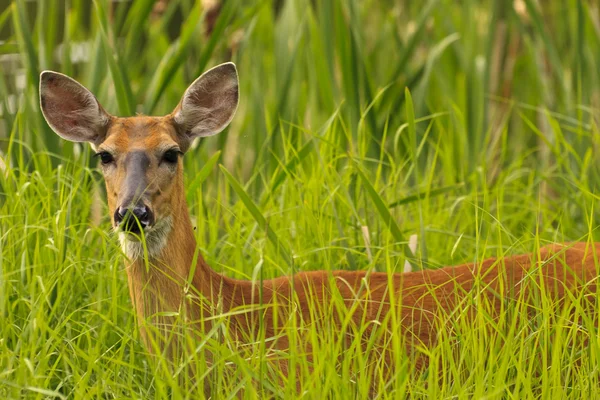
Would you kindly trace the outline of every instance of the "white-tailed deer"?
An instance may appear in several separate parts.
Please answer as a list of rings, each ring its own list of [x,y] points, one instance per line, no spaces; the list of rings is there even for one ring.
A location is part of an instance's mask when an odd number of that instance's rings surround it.
[[[111,218],[127,259],[127,272],[131,298],[140,320],[146,320],[165,312],[184,311],[190,321],[208,320],[214,309],[187,300],[186,288],[192,288],[196,294],[226,313],[235,307],[276,303],[281,306],[294,302],[299,317],[309,320],[315,316],[308,309],[325,304],[333,295],[343,299],[348,308],[354,310],[351,318],[355,324],[383,320],[390,311],[390,304],[394,304],[403,331],[396,333],[402,336],[409,352],[413,351],[411,344],[417,341],[420,346],[433,346],[438,333],[434,328],[435,316],[455,309],[467,293],[477,290],[486,296],[498,311],[503,299],[510,297],[527,298],[525,281],[539,286],[555,299],[562,299],[567,291],[585,290],[595,294],[596,263],[600,250],[600,244],[576,243],[545,246],[535,254],[512,256],[452,267],[391,275],[361,271],[328,271],[310,272],[264,281],[262,286],[248,281],[231,279],[212,270],[201,256],[196,258],[197,246],[185,198],[182,158],[195,138],[217,134],[229,124],[238,106],[238,77],[234,64],[226,63],[209,70],[192,83],[173,112],[165,117],[138,116],[121,118],[109,115],[87,89],[65,75],[48,71],[41,73],[40,94],[42,111],[48,123],[59,136],[70,141],[91,143],[98,156],[105,180]],[[241,340],[252,335],[256,318],[233,314],[230,332]],[[263,307],[261,313],[266,337],[275,336],[277,329],[272,309]],[[289,344],[284,336],[273,343],[284,350]],[[203,326],[191,326],[199,337],[209,324],[205,322]],[[157,317],[156,324],[169,323]]]

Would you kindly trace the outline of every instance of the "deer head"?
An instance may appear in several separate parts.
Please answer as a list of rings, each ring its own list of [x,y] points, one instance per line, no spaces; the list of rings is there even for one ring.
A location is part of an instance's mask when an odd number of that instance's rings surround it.
[[[113,226],[117,230],[124,249],[130,258],[139,256],[143,251],[140,240],[144,236],[149,255],[159,255],[173,226],[181,220],[177,215],[183,207],[187,212],[183,182],[182,158],[195,138],[214,135],[222,131],[234,116],[238,102],[238,78],[234,63],[225,63],[211,69],[194,81],[185,92],[179,104],[171,114],[161,117],[136,116],[130,117],[116,117],[107,113],[90,91],[74,80],[62,74],[50,71],[42,72],[40,82],[40,99],[42,112],[49,125],[61,137],[72,142],[89,142],[100,160],[100,167],[105,179],[109,208]]]

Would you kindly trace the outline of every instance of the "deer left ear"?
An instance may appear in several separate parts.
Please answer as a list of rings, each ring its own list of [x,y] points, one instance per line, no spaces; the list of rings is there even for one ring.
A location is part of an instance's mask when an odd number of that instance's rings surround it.
[[[51,128],[64,139],[76,142],[90,142],[96,144],[103,140],[112,117],[105,111],[91,92],[76,81],[65,75],[50,71],[43,71],[40,77],[40,104],[43,115]]]
[[[179,104],[173,113],[175,123],[179,129],[181,138],[189,143],[195,138],[215,135],[223,130],[231,121],[237,108],[239,96],[238,87],[238,77],[235,64],[229,62],[215,67],[204,73],[189,86]]]

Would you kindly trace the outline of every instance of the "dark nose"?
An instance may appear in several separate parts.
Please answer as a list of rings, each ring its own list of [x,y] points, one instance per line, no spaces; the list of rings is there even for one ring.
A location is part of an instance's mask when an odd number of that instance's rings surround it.
[[[144,229],[153,223],[153,215],[150,209],[144,205],[137,205],[130,207],[118,207],[114,215],[115,224],[120,226],[123,231],[139,234],[141,229]]]

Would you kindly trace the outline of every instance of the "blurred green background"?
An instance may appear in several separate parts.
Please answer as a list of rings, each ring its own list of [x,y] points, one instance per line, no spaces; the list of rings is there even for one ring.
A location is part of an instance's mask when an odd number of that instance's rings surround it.
[[[454,144],[454,166],[447,179],[460,181],[483,161],[503,165],[503,151],[521,152],[541,142],[555,140],[549,116],[562,126],[575,154],[583,158],[591,146],[582,138],[581,129],[591,130],[594,108],[598,106],[598,69],[600,28],[598,2],[514,0],[415,1],[190,1],[105,1],[63,0],[2,2],[0,18],[2,145],[3,152],[19,110],[26,112],[24,141],[35,150],[42,149],[65,155],[71,152],[46,126],[37,110],[38,72],[49,68],[75,77],[93,92],[113,115],[164,114],[173,110],[186,86],[207,68],[226,60],[236,61],[240,72],[242,100],[240,110],[229,132],[215,139],[229,165],[243,168],[283,152],[280,130],[317,130],[339,108],[348,139],[355,142],[360,155],[377,157],[382,147],[394,156],[405,156],[408,147],[399,131],[404,121],[405,87],[411,89],[417,117],[443,112],[443,127],[433,126],[432,139]],[[539,154],[539,162],[548,164],[550,155]],[[508,129],[507,141],[501,142],[503,129]],[[427,125],[421,124],[416,135],[422,135]]]
[[[120,248],[110,233],[101,177],[89,147],[62,141],[47,126],[38,107],[38,73],[48,68],[72,76],[91,90],[109,113],[121,116],[140,114],[161,115],[171,112],[189,84],[205,70],[224,61],[236,62],[240,79],[240,106],[230,127],[218,136],[201,140],[184,156],[188,199],[202,253],[216,270],[241,278],[282,276],[303,269],[367,269],[402,272],[408,236],[418,236],[416,267],[430,268],[527,251],[552,241],[597,239],[599,173],[600,39],[600,3],[594,0],[211,0],[82,0],[0,1],[0,397],[186,397],[162,370],[148,367],[131,311]],[[467,344],[460,363],[446,371],[446,379],[399,379],[382,391],[391,396],[482,398],[492,390],[504,397],[597,398],[598,342],[582,371],[574,372],[570,343],[524,337],[507,346],[505,338],[482,347],[477,336]],[[222,364],[216,367],[216,391],[226,396],[239,390],[237,381],[250,382],[258,361],[241,359],[235,352],[220,348],[223,361],[243,366],[232,384],[220,381]],[[339,397],[352,376],[342,374],[304,381],[312,396]],[[336,356],[325,352],[314,362],[324,371],[337,371]],[[538,361],[539,346],[556,349],[556,359]],[[272,396],[296,394],[293,381]],[[359,398],[369,387],[358,382],[353,390]],[[540,321],[542,335],[554,328]]]

